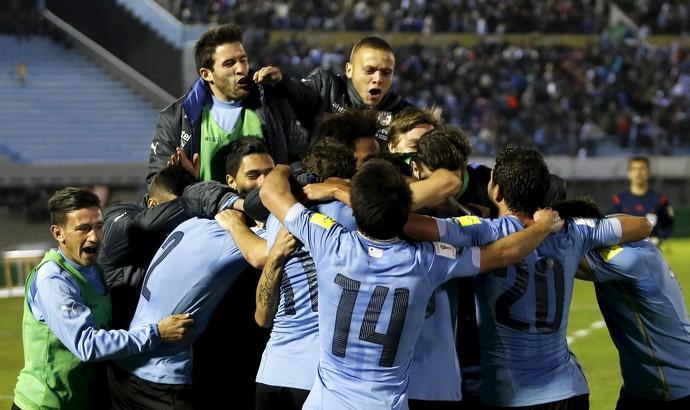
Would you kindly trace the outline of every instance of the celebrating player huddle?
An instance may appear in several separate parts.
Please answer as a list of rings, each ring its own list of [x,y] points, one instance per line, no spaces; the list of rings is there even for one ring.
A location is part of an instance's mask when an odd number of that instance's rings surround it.
[[[19,376],[13,408],[150,408],[361,409],[589,409],[589,390],[583,369],[567,345],[566,334],[575,278],[594,281],[599,304],[620,356],[623,378],[619,410],[641,402],[655,408],[674,408],[690,401],[690,323],[679,285],[658,249],[647,239],[653,228],[647,218],[620,214],[606,218],[589,198],[565,199],[565,182],[553,174],[535,149],[510,146],[498,151],[493,168],[470,163],[471,145],[463,130],[444,124],[433,111],[416,108],[390,90],[395,66],[392,46],[378,37],[366,37],[354,45],[344,76],[323,69],[298,82],[283,76],[277,67],[267,66],[251,74],[239,27],[228,23],[204,32],[194,49],[199,77],[191,92],[161,111],[150,159],[148,194],[137,204],[117,204],[102,213],[99,202],[81,188],[61,189],[51,200],[52,231],[59,244],[28,277],[23,327],[26,364]]]

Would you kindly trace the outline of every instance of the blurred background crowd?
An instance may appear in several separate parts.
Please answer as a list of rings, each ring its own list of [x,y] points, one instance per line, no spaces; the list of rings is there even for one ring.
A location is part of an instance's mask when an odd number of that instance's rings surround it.
[[[394,90],[418,106],[438,105],[443,108],[445,121],[468,130],[479,155],[492,155],[497,149],[510,143],[534,145],[548,155],[597,156],[630,151],[664,155],[690,153],[690,140],[685,133],[690,124],[690,49],[686,43],[672,42],[666,47],[646,42],[649,35],[668,34],[687,36],[690,25],[690,5],[685,1],[521,0],[441,0],[437,1],[417,0],[318,2],[306,1],[156,0],[186,24],[237,23],[244,27],[252,68],[273,64],[295,78],[301,78],[317,67],[326,67],[342,73],[352,44],[316,45],[306,37],[288,36],[269,42],[270,30],[309,30],[438,33],[498,34],[503,33],[565,33],[594,35],[587,44],[509,43],[496,36],[486,36],[470,46],[451,40],[436,44],[417,42],[396,46],[397,66]],[[10,1],[0,17],[2,31],[20,36],[33,34],[56,35],[43,21],[36,5],[31,2]],[[620,11],[621,19],[611,26],[611,6]]]

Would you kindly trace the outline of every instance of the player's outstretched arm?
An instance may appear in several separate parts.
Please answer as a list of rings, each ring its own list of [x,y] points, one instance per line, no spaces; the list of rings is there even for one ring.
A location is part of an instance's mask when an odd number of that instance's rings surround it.
[[[627,215],[619,215],[615,217],[621,222],[622,232],[621,243],[622,243],[646,239],[651,234],[653,227],[645,217],[638,217]]]
[[[261,200],[265,207],[282,223],[284,223],[286,215],[293,205],[298,202],[292,193],[290,188],[289,177],[292,171],[289,165],[282,164],[275,167],[266,177],[259,193]]]

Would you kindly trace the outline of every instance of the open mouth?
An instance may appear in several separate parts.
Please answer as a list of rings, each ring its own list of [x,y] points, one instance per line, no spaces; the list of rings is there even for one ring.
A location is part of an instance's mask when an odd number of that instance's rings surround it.
[[[83,252],[89,255],[96,255],[97,251],[98,251],[98,247],[94,246],[86,246],[83,248]]]
[[[369,92],[372,96],[377,96],[381,95],[382,92],[381,89],[373,88],[375,89],[370,89]]]
[[[242,78],[238,80],[236,84],[240,86],[244,87],[248,85],[249,81],[247,77],[242,77]]]

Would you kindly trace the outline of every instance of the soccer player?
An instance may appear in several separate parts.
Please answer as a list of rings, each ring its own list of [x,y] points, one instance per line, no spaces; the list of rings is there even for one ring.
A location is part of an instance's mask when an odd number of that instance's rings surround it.
[[[320,352],[317,377],[305,403],[304,409],[376,408],[399,409],[407,407],[407,392],[412,354],[426,311],[426,305],[434,290],[443,282],[453,277],[473,275],[517,261],[552,231],[560,228],[561,221],[548,211],[544,211],[545,219],[512,237],[503,238],[482,249],[476,248],[459,249],[443,243],[414,243],[398,239],[410,211],[412,201],[410,187],[393,165],[383,160],[374,159],[364,163],[352,180],[350,196],[358,231],[351,231],[326,216],[307,209],[299,203],[290,191],[289,177],[291,170],[286,166],[279,166],[268,175],[260,192],[261,199],[274,216],[298,239],[308,247],[315,263],[319,290],[319,326]]]
[[[280,409],[284,410],[301,409],[313,384],[316,375],[319,352],[318,325],[318,293],[315,266],[307,247],[301,245],[289,257],[266,264],[257,286],[255,319],[260,326],[272,328],[270,338],[265,348],[256,378],[256,410]],[[351,179],[356,170],[356,159],[348,147],[329,139],[321,139],[311,146],[303,159],[304,171],[320,182],[329,178]],[[340,201],[331,200],[312,204],[311,209],[330,217],[352,230],[356,227],[351,208]],[[271,214],[266,223],[268,246],[272,248],[282,224]]]
[[[326,113],[337,113],[349,107],[356,107],[362,109],[374,109],[377,114],[379,125],[376,135],[381,151],[387,150],[388,125],[396,114],[412,104],[391,90],[395,69],[395,55],[391,44],[379,37],[369,36],[361,39],[353,46],[350,59],[346,64],[344,74],[336,74],[327,69],[317,69],[300,81],[295,81],[283,75],[277,67],[271,66],[264,67],[254,74],[254,81],[261,84],[275,84],[277,90],[284,90],[297,116],[306,129],[312,132],[319,119]]]
[[[481,377],[481,403],[492,408],[528,406],[537,409],[589,409],[589,392],[586,380],[578,361],[568,348],[566,334],[574,278],[580,259],[592,249],[625,241],[644,239],[652,229],[645,218],[629,218],[617,219],[567,219],[564,228],[547,239],[518,263],[475,278],[475,287],[477,298]],[[549,170],[541,155],[534,149],[519,147],[507,147],[497,154],[488,188],[489,195],[498,207],[500,218],[495,222],[504,235],[520,231],[530,224],[534,213],[543,202],[549,187]],[[458,232],[448,231],[449,236],[441,235],[441,239],[453,244],[459,239],[452,237]]]
[[[51,232],[59,245],[57,249],[49,250],[37,267],[32,270],[26,280],[24,311],[22,323],[24,366],[20,372],[15,389],[12,409],[82,409],[107,407],[108,400],[102,375],[105,360],[151,351],[157,347],[168,347],[162,343],[180,341],[191,332],[193,321],[187,314],[170,316],[166,314],[140,322],[128,330],[109,330],[112,311],[109,294],[105,286],[100,266],[96,262],[102,238],[103,221],[99,197],[86,187],[68,187],[57,191],[48,202],[52,225]]]
[[[644,240],[595,250],[588,253],[581,263],[578,278],[594,281],[597,300],[611,337],[619,353],[623,382],[616,410],[644,408],[663,409],[687,409],[690,403],[690,321],[682,290],[674,273],[659,250],[651,241]]]
[[[227,184],[221,184],[215,181],[202,182],[193,184],[193,177],[182,167],[178,165],[164,168],[154,175],[148,188],[148,193],[136,203],[116,203],[109,206],[104,212],[103,240],[100,249],[98,260],[103,269],[105,283],[111,295],[113,310],[112,328],[127,329],[136,308],[143,278],[154,255],[170,233],[182,222],[194,216],[213,217],[221,207],[240,203],[241,200]]]
[[[130,328],[169,313],[191,313],[196,323],[191,342],[161,351],[141,355],[135,358],[114,361],[114,365],[109,367],[108,381],[113,395],[113,407],[123,409],[137,407],[157,408],[174,404],[176,409],[190,409],[201,401],[208,403],[208,399],[194,393],[192,373],[192,344],[206,329],[216,308],[229,288],[249,266],[261,269],[266,262],[267,252],[264,229],[254,228],[255,234],[244,223],[244,218],[239,211],[228,209],[216,215],[215,220],[192,218],[179,225],[168,237],[156,254],[143,280],[141,295]],[[274,165],[265,143],[260,139],[252,137],[241,137],[230,144],[226,163],[228,184],[241,194],[248,192],[261,184]],[[242,318],[232,318],[237,332],[236,322]],[[201,347],[194,343],[195,353]],[[217,363],[225,358],[221,353],[219,357]],[[250,337],[243,330],[242,338]],[[195,354],[194,365],[198,361]]]
[[[160,170],[171,164],[180,164],[191,173],[196,180],[203,181],[215,180],[221,183],[225,181],[224,160],[224,151],[228,144],[240,137],[252,136],[264,139],[274,160],[279,163],[289,163],[298,159],[307,148],[306,133],[299,124],[290,106],[291,102],[281,92],[274,92],[272,87],[262,87],[252,82],[252,73],[249,67],[249,58],[244,48],[242,29],[238,25],[228,23],[215,26],[204,32],[193,46],[194,59],[199,77],[188,92],[160,112],[151,141],[147,182]]]

